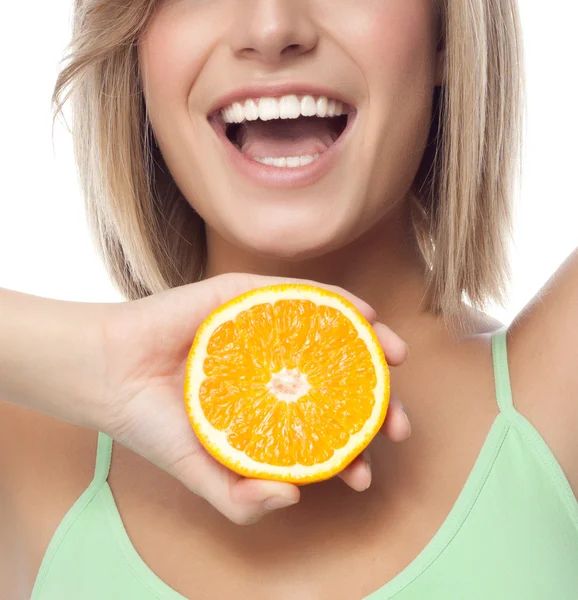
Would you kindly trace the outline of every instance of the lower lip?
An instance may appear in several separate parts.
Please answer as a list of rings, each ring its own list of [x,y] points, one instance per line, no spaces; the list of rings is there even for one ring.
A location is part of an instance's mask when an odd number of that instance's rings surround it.
[[[277,167],[260,163],[246,156],[235,147],[227,137],[224,128],[211,119],[209,121],[223,143],[226,153],[233,164],[244,176],[261,185],[272,187],[294,188],[303,187],[313,184],[327,174],[335,164],[339,154],[350,135],[356,121],[357,113],[353,113],[348,116],[347,124],[339,138],[317,159],[306,165],[298,167]]]

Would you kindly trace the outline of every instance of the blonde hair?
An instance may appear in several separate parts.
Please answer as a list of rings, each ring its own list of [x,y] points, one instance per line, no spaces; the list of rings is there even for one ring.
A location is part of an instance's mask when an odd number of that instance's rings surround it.
[[[429,142],[413,187],[412,220],[428,279],[426,306],[447,316],[459,313],[464,297],[477,307],[484,308],[489,300],[502,303],[509,273],[507,252],[512,216],[511,199],[521,143],[522,90],[520,29],[516,0],[441,0],[440,15],[445,57],[445,82],[436,89]],[[75,154],[92,235],[114,283],[129,300],[202,279],[206,257],[204,222],[179,192],[155,144],[147,118],[139,70],[137,44],[154,13],[158,0],[132,0],[126,4],[107,0],[75,0],[73,36],[66,65],[58,77],[53,98],[57,116],[70,96]]]

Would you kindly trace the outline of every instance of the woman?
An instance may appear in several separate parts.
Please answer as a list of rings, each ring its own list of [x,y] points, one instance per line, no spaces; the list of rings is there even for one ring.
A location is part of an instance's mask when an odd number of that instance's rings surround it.
[[[507,273],[505,253],[510,216],[511,182],[517,159],[520,89],[517,9],[513,0],[434,1],[430,0],[297,0],[133,1],[78,1],[71,60],[57,86],[57,101],[71,85],[77,156],[95,236],[112,277],[131,302],[115,306],[47,302],[13,293],[3,294],[5,340],[1,391],[11,404],[2,406],[2,483],[6,594],[32,595],[35,600],[111,598],[478,598],[571,599],[578,589],[578,503],[576,376],[578,257],[574,255],[507,331],[480,311],[488,299],[499,299]],[[239,480],[219,468],[195,447],[179,398],[183,361],[197,326],[207,312],[238,292],[271,280],[264,276],[296,277],[339,286],[372,305],[359,304],[380,335],[393,369],[392,387],[412,418],[412,438],[397,446],[378,436],[370,446],[372,484],[362,458],[336,480],[305,487]],[[392,440],[406,439],[410,430],[395,403],[385,431]]]

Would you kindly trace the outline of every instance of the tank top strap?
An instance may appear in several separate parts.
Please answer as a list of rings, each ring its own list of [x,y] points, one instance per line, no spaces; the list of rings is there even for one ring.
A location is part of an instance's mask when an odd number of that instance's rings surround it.
[[[505,416],[510,417],[516,412],[513,401],[509,372],[507,353],[507,340],[508,326],[504,326],[492,333],[492,350],[496,398],[499,409]]]
[[[102,485],[107,480],[111,464],[113,439],[104,433],[99,431],[98,434],[98,438],[95,469],[93,483],[96,485]]]

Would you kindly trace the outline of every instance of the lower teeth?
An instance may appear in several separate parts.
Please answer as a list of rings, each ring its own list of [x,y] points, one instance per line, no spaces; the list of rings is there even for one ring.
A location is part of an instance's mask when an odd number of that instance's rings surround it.
[[[307,155],[296,157],[282,157],[278,158],[268,157],[253,157],[254,160],[263,164],[272,166],[288,168],[294,168],[307,165],[316,160],[321,156],[317,152],[314,156]]]

